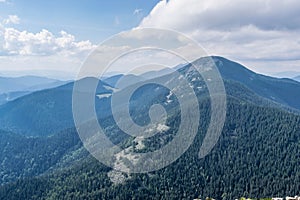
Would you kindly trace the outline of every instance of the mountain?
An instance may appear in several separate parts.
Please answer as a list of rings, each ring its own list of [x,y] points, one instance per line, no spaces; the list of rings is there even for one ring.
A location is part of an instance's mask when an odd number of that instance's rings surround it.
[[[83,161],[66,169],[37,177],[20,180],[0,187],[0,199],[133,199],[189,199],[211,197],[218,199],[237,199],[243,196],[255,198],[278,196],[284,196],[288,194],[298,194],[300,185],[299,181],[300,175],[298,171],[299,163],[300,117],[274,108],[259,107],[248,103],[241,103],[230,97],[228,101],[226,123],[218,143],[210,154],[203,159],[199,159],[198,153],[208,121],[204,120],[192,146],[174,163],[160,170],[151,173],[126,175],[121,173],[119,177],[122,183],[114,182],[110,175],[116,172],[92,158]],[[202,102],[200,108],[202,113],[206,113],[209,108],[209,103]],[[144,142],[145,146],[144,153],[158,143]],[[176,120],[176,115],[169,120]]]
[[[0,106],[0,126],[2,130],[30,136],[44,136],[54,134],[57,132],[74,126],[72,110],[72,95],[74,83],[68,83],[68,84],[55,88],[36,92],[17,99],[4,105]],[[101,98],[107,96],[107,94],[111,94],[114,89],[109,85],[100,81],[97,90],[96,99],[96,103],[103,105],[97,107],[97,112],[102,114],[102,118],[111,114],[110,108],[110,104],[108,103],[103,104],[103,102],[110,100],[110,98]],[[238,85],[232,82],[226,82],[229,88],[240,88],[233,90],[228,89],[230,95],[237,96],[236,91],[244,91],[243,95],[239,95],[239,98],[243,98],[256,103],[268,104],[250,91],[246,89],[242,85]],[[86,83],[88,88],[89,82],[98,81],[92,78],[82,79],[81,81]],[[171,74],[163,76],[164,81],[166,82],[172,78]],[[150,94],[151,99],[155,98],[151,92]],[[121,81],[127,81],[126,77]],[[169,95],[165,92],[165,96]],[[200,83],[204,86],[204,83]],[[144,103],[144,100],[140,101]]]
[[[217,144],[205,158],[199,160],[198,153],[210,121],[211,104],[209,94],[203,78],[188,65],[177,70],[190,83],[199,100],[200,126],[193,144],[176,162],[160,170],[144,174],[126,174],[117,172],[103,165],[87,154],[75,133],[71,110],[73,83],[51,89],[35,92],[0,106],[0,127],[5,130],[1,132],[0,176],[5,184],[0,187],[0,199],[162,199],[189,199],[211,197],[219,199],[235,199],[244,196],[253,198],[292,195],[296,195],[299,190],[299,167],[300,116],[287,111],[286,106],[293,107],[289,97],[282,97],[277,88],[288,88],[298,99],[298,83],[290,80],[272,78],[257,74],[236,63],[220,57],[213,57],[223,77],[227,95],[227,114],[224,128]],[[158,103],[164,107],[167,113],[167,129],[155,128],[160,132],[154,136],[137,142],[136,138],[125,135],[116,124],[110,110],[110,96],[113,91],[126,94],[126,90],[117,90],[109,84],[99,81],[95,98],[97,115],[101,118],[100,123],[108,136],[114,143],[125,149],[125,153],[155,151],[173,139],[180,122],[180,109],[177,98],[165,87],[155,84],[146,84],[134,92],[130,100],[130,115],[133,121],[140,125],[146,125],[150,120],[148,113],[151,105]],[[179,79],[179,75],[167,74],[155,79],[163,82]],[[90,83],[99,80],[92,78],[81,79],[83,85],[89,86]],[[126,164],[126,159],[116,159],[116,163]],[[270,98],[270,93],[277,95],[278,99]],[[195,62],[205,63],[205,57]],[[192,106],[190,101],[185,101],[187,107]],[[121,116],[122,122],[127,123],[126,119]],[[142,149],[136,147],[142,142]],[[175,89],[181,89],[179,84]],[[285,99],[284,105],[280,104]]]
[[[290,79],[282,78],[274,78],[259,74],[253,72],[241,65],[237,63],[221,57],[212,57],[223,78],[228,80],[232,80],[240,83],[244,85],[253,91],[260,96],[281,104],[291,107],[291,108],[300,109],[300,102],[297,100],[300,99],[300,83]]]
[[[10,131],[17,133],[34,136],[35,135],[48,135],[67,128],[74,126],[71,107],[73,83],[70,83],[56,88],[35,92],[10,102],[4,105],[0,106],[0,125],[3,130]],[[240,91],[247,91],[247,92],[231,95],[242,97],[249,101],[258,102],[266,104],[277,103],[278,105],[282,104],[296,109],[300,109],[300,103],[296,100],[300,98],[300,83],[287,79],[278,79],[257,74],[236,63],[220,57],[213,57],[213,58],[223,77],[227,86],[226,89],[229,93],[237,93]],[[122,79],[123,87],[127,86],[143,79],[132,75],[127,75]],[[113,91],[111,86],[103,82],[102,87],[98,87],[98,98],[102,97],[101,93],[109,94]],[[103,80],[110,83],[111,85],[115,85],[116,80],[123,76],[119,75]],[[171,79],[172,74],[168,74],[163,76],[166,82]],[[188,69],[190,66],[185,66],[180,70]],[[248,98],[256,94],[257,98]],[[133,82],[125,81],[133,78]],[[261,100],[262,97],[270,102]],[[105,113],[104,107],[100,112]],[[103,115],[110,115],[107,112]],[[203,62],[203,58],[198,61]],[[248,90],[242,88],[247,87]]]
[[[14,92],[4,93],[0,94],[0,105],[4,104],[10,101],[14,100],[18,98],[26,95],[32,93],[29,91],[18,91]]]
[[[139,75],[127,74],[128,75],[119,74],[103,79],[103,83],[104,82],[114,87],[115,87],[118,81],[122,79],[121,78],[123,79],[121,85],[120,89],[123,89],[129,86],[139,82],[152,79],[170,74],[176,70],[177,70],[185,66],[184,64],[179,64],[181,65],[175,66],[173,70],[169,68],[165,68],[160,70],[155,70],[146,72]]]
[[[292,79],[295,80],[299,82],[300,82],[300,76],[297,76]]]
[[[116,75],[103,79],[103,83],[104,82],[114,87],[115,87],[115,86],[120,79],[121,78],[125,75],[122,74],[117,74],[119,75]]]
[[[68,83],[68,81],[61,81],[59,80],[42,77],[34,76],[23,76],[21,77],[0,77],[0,105],[8,102],[35,91],[42,90],[50,88],[58,87],[59,86]]]
[[[36,92],[17,99],[4,105],[0,106],[0,128],[6,131],[33,136],[54,134],[58,131],[74,126],[72,111],[72,97],[73,83],[69,83],[59,87]],[[296,109],[300,109],[300,102],[296,101],[300,98],[300,83],[286,79],[278,79],[257,74],[236,63],[220,57],[213,57],[214,60],[224,80],[228,95],[234,96],[243,100],[265,106],[281,107],[288,106]],[[122,76],[111,77],[111,79],[102,80],[111,83],[100,82],[96,94],[98,97],[96,103],[103,103],[103,101],[109,101],[110,98],[101,98],[108,96],[115,90],[110,84],[115,85],[112,83]],[[101,113],[102,117],[108,116],[112,112],[107,109],[111,106],[107,103],[101,106],[101,111],[98,107],[96,112]],[[132,84],[142,79],[132,75],[126,75],[127,77],[122,80],[123,86],[128,86],[130,82],[125,81],[133,77]],[[172,79],[173,74],[169,74],[162,76],[165,82]],[[189,70],[189,65],[179,69],[183,72]],[[93,78],[82,80],[88,82],[93,80]],[[204,57],[198,61],[204,63]],[[196,87],[206,86],[202,83]]]
[[[18,134],[0,131],[0,184],[11,182],[27,177],[36,176],[46,172],[56,165],[58,162],[62,162],[66,158],[66,154],[77,149],[77,146],[81,146],[80,140],[75,130],[69,129],[60,132],[50,137],[27,137]]]
[[[147,79],[140,76],[132,75],[134,74],[129,74],[125,75],[119,74],[120,75],[115,75],[111,77],[105,79],[102,81],[114,87],[117,87],[117,89],[123,89],[129,86],[142,81]],[[118,87],[115,85],[118,84]],[[121,82],[118,82],[119,81]]]
[[[60,85],[61,85],[65,82],[54,79],[47,78],[34,76],[24,76],[22,77],[0,77],[0,93],[4,93],[20,91],[32,91],[45,89],[49,87],[54,87]]]
[[[57,133],[57,132],[74,126],[72,110],[72,95],[74,82],[55,88],[35,92],[0,106],[0,126],[2,130],[30,136],[45,136]],[[112,91],[111,86],[108,85],[100,81],[97,89],[97,93],[111,93]],[[87,85],[94,81],[99,81],[92,78],[85,78],[80,81]]]
[[[300,72],[298,71],[282,71],[284,72],[280,72],[272,74],[272,76],[276,77],[285,78],[289,78],[291,79],[296,76],[300,75]]]
[[[159,70],[155,70],[147,72],[144,73],[140,75],[142,77],[146,79],[152,79],[162,76],[169,74],[170,74],[175,70],[179,69],[185,66],[184,64],[179,64],[181,65],[176,66],[172,69],[168,68],[164,68]]]

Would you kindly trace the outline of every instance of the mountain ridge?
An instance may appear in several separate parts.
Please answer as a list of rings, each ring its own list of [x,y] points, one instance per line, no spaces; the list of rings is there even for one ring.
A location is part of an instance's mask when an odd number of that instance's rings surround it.
[[[8,102],[16,99],[36,91],[52,88],[68,83],[70,81],[62,81],[60,80],[43,77],[35,76],[22,76],[18,77],[0,77],[0,105],[4,104]]]
[[[0,123],[2,130],[8,131],[31,136],[39,136],[43,135],[45,136],[54,134],[58,131],[73,127],[74,127],[72,108],[72,94],[74,82],[72,82],[58,87],[34,92],[23,97],[19,98],[0,106]],[[102,82],[99,82],[97,90],[98,93],[110,93],[113,91],[104,88]],[[88,85],[90,81],[94,81],[94,78],[87,78],[80,80]]]
[[[53,134],[59,130],[69,128],[74,126],[72,111],[72,94],[74,82],[71,82],[55,88],[39,91],[33,93],[17,99],[4,105],[0,106],[0,125],[3,130],[10,131],[27,135],[46,135]],[[257,101],[256,99],[260,96],[270,101],[277,102],[271,106],[283,108],[284,107],[291,107],[295,109],[299,109],[300,103],[296,101],[300,98],[300,83],[289,80],[272,78],[257,74],[236,63],[220,57],[212,57],[216,63],[224,80],[234,81],[228,85],[236,83],[237,82],[243,86],[230,92],[244,98],[248,98],[248,101],[260,102],[262,105],[262,100]],[[100,81],[98,86],[96,95],[106,94],[110,94],[114,91],[112,87],[104,82]],[[289,86],[291,90],[279,91],[275,86],[286,84]],[[97,113],[102,113],[104,117],[110,115],[111,113],[107,111],[107,107],[105,106]],[[85,80],[88,87],[89,81],[99,81],[95,78],[86,78],[81,80],[83,83]],[[110,97],[106,98],[97,99],[97,103],[109,101]],[[293,93],[287,97],[282,98],[278,96],[285,93],[289,92]],[[169,74],[162,77],[166,81],[172,76]],[[268,90],[260,89],[260,87],[266,85],[270,87],[266,89]],[[237,94],[238,90],[243,90],[245,94]],[[225,68],[219,61],[226,64],[230,68]],[[249,92],[251,91],[258,96],[255,97]],[[263,91],[267,91],[266,95],[261,95]],[[247,97],[247,94],[254,97],[252,99]],[[250,91],[241,88],[244,87],[248,88]],[[241,70],[235,73],[235,69]],[[276,97],[276,99],[272,99],[272,95]],[[286,99],[293,102],[285,102]],[[278,104],[282,104],[285,106],[278,106]],[[263,103],[265,106],[269,103]],[[260,83],[264,83],[256,85],[256,83]],[[105,105],[110,106],[107,103]]]
[[[265,75],[258,74],[250,70],[238,63],[227,59],[222,57],[213,56],[212,59],[215,61],[216,65],[220,72],[223,78],[226,79],[237,81],[243,84],[260,96],[264,97],[268,99],[285,105],[293,108],[300,109],[300,102],[296,99],[300,99],[300,83],[295,81],[291,79],[270,77]],[[229,67],[232,70],[228,70]]]
[[[300,75],[293,78],[293,80],[295,80],[299,82],[300,82]]]

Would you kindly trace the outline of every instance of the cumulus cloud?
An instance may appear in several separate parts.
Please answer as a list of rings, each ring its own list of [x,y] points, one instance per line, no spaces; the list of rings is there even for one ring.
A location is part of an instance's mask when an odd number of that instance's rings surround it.
[[[68,71],[72,76],[76,73],[82,62],[86,57],[90,51],[94,49],[97,45],[92,44],[89,40],[81,41],[76,40],[75,36],[65,31],[61,31],[58,33],[53,33],[46,29],[36,32],[32,32],[24,30],[20,30],[14,26],[13,28],[9,25],[20,23],[20,19],[15,15],[11,15],[0,23],[0,70],[8,71],[13,70],[21,71],[24,70],[61,70]]]
[[[3,38],[2,55],[18,55],[29,56],[44,55],[42,56],[58,54],[63,55],[74,55],[89,51],[94,48],[94,47],[90,41],[76,41],[74,36],[65,32],[66,31],[62,31],[57,35],[55,35],[48,30],[44,29],[37,33],[33,33],[25,31],[20,31],[14,28],[4,28],[3,34]]]
[[[223,30],[227,30],[240,27],[242,26],[253,25],[261,29],[299,29],[300,17],[299,13],[300,7],[300,2],[296,0],[289,0],[285,1],[277,0],[247,0],[243,1],[237,0],[225,0],[221,1],[217,0],[175,0],[177,1],[172,0],[168,2],[164,1],[159,2],[149,15],[143,20],[142,25],[151,26],[157,26],[170,27],[178,29],[189,29],[196,26],[200,28]]]
[[[211,54],[216,54],[243,61],[253,64],[253,60],[264,62],[270,60],[274,61],[285,60],[300,60],[300,16],[299,12],[300,8],[300,1],[296,0],[288,0],[284,1],[278,0],[226,0],[222,1],[216,0],[172,0],[168,1],[164,0],[159,2],[153,9],[148,16],[143,19],[138,27],[154,27],[171,29],[182,32],[195,39]],[[269,71],[267,63],[263,66],[260,62],[259,65],[263,70],[256,68],[256,71]]]

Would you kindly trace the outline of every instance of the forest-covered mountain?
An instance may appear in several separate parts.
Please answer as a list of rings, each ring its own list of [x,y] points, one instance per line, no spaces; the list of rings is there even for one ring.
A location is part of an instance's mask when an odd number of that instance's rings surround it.
[[[14,181],[21,178],[29,177],[41,174],[49,170],[54,167],[58,162],[62,162],[65,157],[64,156],[73,151],[76,150],[78,145],[80,146],[82,145],[76,132],[74,129],[68,129],[49,137],[26,137],[19,134],[12,133],[6,132],[1,131],[0,136],[0,163],[1,161],[0,170],[0,182],[1,184]]]
[[[55,88],[35,92],[0,106],[0,125],[1,129],[7,131],[29,136],[47,136],[68,128],[74,127],[72,111],[72,93],[74,82]],[[105,83],[100,82],[97,90],[97,94],[108,93],[112,93],[112,87]],[[89,84],[89,82],[94,80],[94,78],[86,78],[79,81]]]
[[[198,153],[209,122],[210,101],[205,84],[202,79],[195,79],[196,73],[190,73],[189,65],[178,70],[193,86],[200,103],[201,118],[199,131],[192,146],[174,163],[158,171],[145,174],[123,174],[123,180],[119,184],[110,176],[116,172],[93,159],[83,147],[74,128],[71,106],[71,99],[73,83],[56,88],[33,93],[15,100],[0,107],[0,123],[2,130],[0,148],[1,178],[0,199],[157,199],[183,199],[204,198],[208,196],[220,199],[234,199],[242,196],[251,197],[269,197],[274,196],[297,195],[300,187],[300,164],[300,115],[288,112],[288,106],[297,109],[298,104],[290,99],[300,96],[300,84],[294,81],[263,76],[250,71],[238,64],[220,57],[213,58],[223,77],[227,94],[227,113],[225,125],[221,137],[211,153],[203,159],[198,159]],[[148,122],[147,109],[151,104],[159,102],[164,105],[169,114],[167,122],[171,125],[178,122],[179,112],[176,100],[165,88],[152,85],[144,87],[137,91],[132,99],[132,117],[137,122]],[[136,143],[134,138],[125,136],[115,125],[109,110],[109,98],[99,98],[100,94],[110,94],[115,88],[101,81],[98,86],[95,99],[97,105],[107,105],[96,109],[102,123],[106,128],[108,136],[125,148],[131,147],[135,148]],[[173,129],[164,131],[152,138],[143,141],[145,146],[143,151],[147,152],[158,148],[173,138]],[[170,73],[158,78],[164,80],[170,80]],[[284,89],[289,96],[280,96],[284,93],[277,88]],[[80,80],[89,84],[92,78]]]
[[[264,97],[273,101],[289,106],[293,108],[300,109],[300,102],[298,101],[300,93],[300,83],[290,79],[282,78],[275,78],[255,73],[251,71],[245,67],[237,63],[221,57],[213,57],[214,60],[221,74],[224,79],[234,80],[243,84],[260,96]]]
[[[299,166],[300,117],[277,109],[271,108],[258,107],[247,103],[242,104],[229,98],[226,124],[221,137],[217,145],[209,155],[203,159],[198,158],[198,153],[203,136],[203,132],[199,132],[194,143],[184,155],[173,164],[161,170],[147,174],[131,175],[121,184],[114,184],[108,175],[111,169],[104,166],[94,159],[90,158],[69,167],[67,169],[38,177],[21,180],[0,187],[0,199],[84,199],[140,199],[144,198],[151,199],[190,199],[209,196],[219,199],[234,199],[242,196],[251,197],[261,197],[284,196],[288,194],[298,194],[300,185],[298,180],[300,179]],[[201,109],[204,113],[207,108],[204,104]]]

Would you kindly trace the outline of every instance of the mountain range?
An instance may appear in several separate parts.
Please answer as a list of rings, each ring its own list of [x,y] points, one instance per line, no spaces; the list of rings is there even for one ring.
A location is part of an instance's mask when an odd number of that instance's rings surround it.
[[[61,81],[59,80],[42,77],[34,76],[24,76],[20,77],[0,77],[0,105],[26,95],[32,93],[32,92],[56,87],[62,85],[66,84],[68,81]]]
[[[227,112],[225,125],[220,139],[210,154],[201,160],[197,153],[202,142],[209,122],[210,98],[205,82],[190,65],[181,66],[177,71],[190,82],[198,98],[201,117],[200,128],[193,144],[176,162],[158,171],[144,174],[130,174],[118,173],[95,160],[83,147],[74,127],[72,111],[72,100],[73,82],[56,87],[31,93],[6,103],[0,106],[0,125],[1,129],[0,158],[0,199],[139,199],[143,198],[158,199],[190,199],[211,196],[218,199],[235,199],[242,196],[251,197],[263,197],[296,195],[300,188],[299,181],[300,123],[299,111],[300,107],[300,83],[290,79],[273,78],[252,72],[242,65],[224,58],[214,56],[213,59],[224,81],[227,97]],[[112,93],[125,91],[132,84],[146,81],[147,77],[128,75],[118,75],[100,81],[93,78],[78,80],[87,85],[91,82],[98,81],[95,98],[97,114],[108,136],[117,144],[126,149],[139,152],[154,151],[172,140],[180,117],[177,99],[166,88],[156,85],[147,85],[136,91],[131,99],[131,115],[136,124],[145,125],[149,122],[148,110],[155,102],[163,105],[168,113],[167,126],[173,128],[162,130],[156,136],[143,140],[143,149],[136,149],[137,142],[134,138],[126,136],[116,125],[111,114],[110,97]],[[170,72],[148,77],[165,82],[178,77]],[[117,82],[123,78],[127,80],[134,79],[130,84],[125,80],[123,87],[115,88]],[[201,58],[194,62],[205,63],[207,58]],[[122,181],[115,180],[116,173]]]

